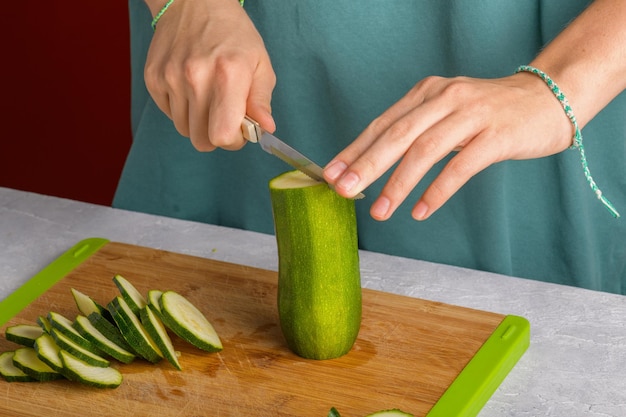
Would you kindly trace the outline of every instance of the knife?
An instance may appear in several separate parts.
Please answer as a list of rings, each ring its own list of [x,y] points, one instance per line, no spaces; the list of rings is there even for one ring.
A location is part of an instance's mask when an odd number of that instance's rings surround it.
[[[262,149],[268,153],[273,155],[315,180],[322,182],[326,182],[323,176],[323,169],[308,158],[276,137],[267,132],[255,121],[249,117],[245,116],[241,126],[243,137],[247,140],[254,143],[259,143]],[[360,199],[364,197],[364,194],[360,193],[352,199]],[[331,188],[335,187],[329,184]]]

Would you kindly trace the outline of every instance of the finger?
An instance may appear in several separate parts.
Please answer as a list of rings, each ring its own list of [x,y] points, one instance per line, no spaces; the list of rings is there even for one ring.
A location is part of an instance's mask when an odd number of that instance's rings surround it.
[[[212,85],[212,92],[208,109],[208,135],[212,145],[229,150],[237,150],[244,146],[245,142],[241,130],[241,124],[246,112],[246,104],[252,80],[252,72],[248,65],[238,59],[217,63]]]
[[[184,86],[180,86],[184,89],[174,91],[184,91],[184,96],[181,96],[181,105],[184,98],[188,107],[185,122],[188,125],[189,137],[192,144],[198,151],[205,152],[211,152],[217,147],[211,143],[208,132],[209,118],[209,99],[211,91],[210,87],[211,73],[210,68],[203,63],[193,60],[187,60],[185,70],[187,84]],[[177,129],[181,131],[182,127],[177,125]]]
[[[348,166],[345,171],[334,184],[338,193],[345,197],[352,197],[360,192],[395,164],[407,151],[419,136],[448,115],[449,109],[440,105],[437,100],[426,101],[397,120],[391,125],[355,160]]]
[[[369,124],[363,132],[349,145],[332,159],[326,166],[324,170],[324,174],[325,180],[331,184],[335,184],[338,179],[345,175],[347,168],[367,151],[372,145],[386,130],[418,105],[423,102],[423,97],[416,93],[406,95]]]
[[[175,127],[179,134],[185,137],[191,137],[189,118],[189,103],[184,97],[173,93],[168,95],[169,99],[169,106],[171,114],[170,118],[173,122]]]
[[[428,187],[412,211],[412,216],[417,220],[424,220],[429,217],[447,201],[465,184],[475,175],[500,159],[498,150],[486,144],[495,142],[485,138],[486,134],[481,134],[470,142],[455,156],[448,162],[441,172]]]
[[[459,144],[467,142],[478,133],[478,125],[475,119],[467,117],[461,112],[456,112],[446,117],[424,132],[409,148],[381,191],[379,198],[375,201],[370,210],[372,217],[377,220],[387,220],[432,167],[446,156],[459,147]]]

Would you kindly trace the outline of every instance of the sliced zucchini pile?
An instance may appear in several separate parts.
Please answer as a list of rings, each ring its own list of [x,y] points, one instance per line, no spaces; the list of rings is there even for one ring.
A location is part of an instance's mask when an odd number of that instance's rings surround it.
[[[116,366],[111,366],[113,360],[126,365],[138,357],[157,364],[164,358],[178,370],[182,370],[179,357],[170,337],[170,331],[195,346],[208,352],[220,352],[223,347],[219,337],[210,323],[198,308],[181,295],[172,291],[150,290],[145,298],[127,279],[118,274],[112,278],[120,293],[104,307],[89,296],[73,288],[71,292],[79,312],[73,321],[54,310],[37,317],[36,324],[19,324],[8,327],[5,333],[6,339],[22,346],[13,351],[0,353],[0,375],[9,382],[49,381],[63,378],[100,388],[117,388],[122,382],[122,375]]]

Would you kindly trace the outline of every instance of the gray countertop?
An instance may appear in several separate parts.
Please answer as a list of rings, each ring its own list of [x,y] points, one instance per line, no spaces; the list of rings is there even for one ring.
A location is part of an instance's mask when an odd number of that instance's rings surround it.
[[[565,417],[588,416],[626,416],[626,297],[622,296],[545,283],[363,251],[360,255],[363,287],[499,313],[523,316],[531,322],[531,346],[480,413],[480,417],[525,416],[554,416]],[[44,267],[79,241],[89,237],[96,237],[272,270],[278,270],[274,236],[121,210],[4,188],[0,188],[0,300],[5,298]]]

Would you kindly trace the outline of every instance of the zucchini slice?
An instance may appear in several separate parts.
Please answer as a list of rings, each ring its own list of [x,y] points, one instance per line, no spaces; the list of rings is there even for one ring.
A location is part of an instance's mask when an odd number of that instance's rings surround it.
[[[78,315],[75,321],[74,326],[82,336],[92,343],[97,349],[123,363],[131,363],[136,356],[134,354],[119,346],[105,336],[96,328],[92,324],[86,316]]]
[[[16,350],[14,353],[13,362],[16,367],[20,369],[26,374],[39,381],[50,381],[63,378],[63,375],[53,369],[39,358],[33,347],[24,347]]]
[[[43,316],[39,316],[37,319],[37,323],[46,333],[50,333],[51,329],[51,325],[47,317]]]
[[[45,333],[36,339],[34,346],[37,355],[40,359],[54,370],[62,374],[63,372],[63,365],[59,356],[60,349],[53,337],[49,334]]]
[[[150,335],[165,357],[177,370],[183,370],[178,360],[178,357],[167,331],[161,320],[150,307],[146,306],[140,312],[140,318],[143,325],[149,335]]]
[[[61,332],[56,329],[52,329],[52,336],[59,347],[64,350],[70,353],[74,356],[84,361],[93,366],[102,367],[106,367],[110,366],[110,362],[108,360],[76,343]]]
[[[402,411],[398,409],[390,409],[388,410],[382,410],[368,415],[365,417],[413,417],[413,414],[407,413]]]
[[[158,318],[162,320],[162,314],[160,305],[160,301],[163,291],[157,290],[150,290],[147,295],[148,307],[151,308]]]
[[[47,317],[51,325],[51,334],[57,333],[63,334],[68,339],[85,349],[97,354],[99,353],[96,348],[75,329],[73,322],[61,314],[54,312],[49,312]]]
[[[91,365],[85,362],[65,351],[61,350],[60,357],[64,367],[67,378],[81,383],[99,388],[117,388],[122,382],[123,378],[120,372],[114,368],[110,367],[103,368]]]
[[[40,326],[36,325],[18,324],[20,325],[16,325],[8,327],[5,332],[6,339],[15,343],[22,345],[22,346],[33,347],[36,339],[43,334],[43,330]]]
[[[147,332],[136,315],[132,311],[126,302],[122,297],[118,296],[109,303],[108,308],[112,315],[122,335],[138,354],[145,359],[153,363],[159,362],[163,358],[163,354]]]
[[[94,312],[102,315],[108,320],[112,322],[112,318],[107,310],[101,305],[94,300],[94,299],[87,295],[74,288],[70,288],[77,307],[81,314],[85,316],[88,316]]]
[[[139,291],[127,280],[123,277],[118,274],[114,276],[113,280],[115,284],[118,288],[123,298],[126,302],[130,308],[132,312],[138,315],[141,309],[147,305],[147,301]]]
[[[14,355],[14,351],[8,351],[0,354],[0,375],[8,382],[29,382],[36,380],[30,376],[17,367],[15,365],[13,361]]]
[[[120,331],[112,317],[113,324],[106,319],[103,315],[97,313],[93,313],[88,316],[88,319],[95,329],[96,329],[108,339],[125,350],[132,353],[136,353],[134,349],[130,346],[126,340],[122,335]]]
[[[164,324],[171,330],[180,337],[200,349],[210,352],[217,352],[223,349],[221,341],[217,333],[211,324],[203,314],[189,301],[181,295],[173,291],[166,291],[161,295],[160,303]]]

